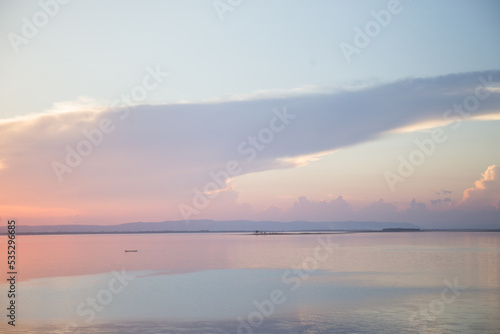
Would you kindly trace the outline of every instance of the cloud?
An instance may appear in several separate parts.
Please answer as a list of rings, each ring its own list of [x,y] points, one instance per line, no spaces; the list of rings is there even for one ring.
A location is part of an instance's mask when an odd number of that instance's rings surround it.
[[[304,220],[320,222],[352,221],[406,222],[415,224],[423,228],[430,229],[455,228],[460,229],[471,228],[500,229],[500,208],[467,208],[450,205],[444,210],[440,210],[439,204],[447,203],[451,200],[447,199],[432,203],[437,207],[433,210],[426,207],[425,203],[419,202],[415,199],[400,208],[397,203],[385,202],[383,198],[355,210],[351,204],[340,196],[336,199],[331,201],[315,201],[309,200],[305,197],[299,197],[290,208],[280,208],[273,206],[255,216],[260,220],[270,220],[285,221]]]
[[[500,165],[492,165],[488,167],[479,180],[475,181],[474,187],[465,190],[463,194],[462,200],[459,204],[460,207],[465,208],[483,209],[488,208],[500,208]]]
[[[412,199],[412,201],[410,203],[410,210],[425,210],[426,208],[426,207],[425,203],[417,202],[416,199]]]
[[[343,221],[357,220],[360,221],[401,221],[402,216],[395,203],[384,202],[383,198],[362,207],[357,210],[341,196],[339,196],[331,201],[323,200],[316,201],[307,199],[305,196],[301,196],[294,202],[290,208],[278,208],[273,206],[258,214],[259,219],[289,221],[300,220],[304,220],[320,222]]]
[[[383,200],[384,199],[380,199],[372,203],[367,206],[360,209],[359,211],[362,217],[366,217],[366,219],[371,220],[384,220],[382,217],[386,218],[397,211],[397,206],[392,203],[388,203]]]
[[[263,220],[271,220],[292,221],[301,220],[321,222],[348,221],[352,220],[367,221],[372,221],[376,220],[383,221],[398,221],[398,207],[393,203],[384,202],[384,200],[380,199],[365,206],[357,210],[341,196],[330,201],[322,200],[317,201],[308,199],[304,196],[300,196],[289,208],[280,208],[273,206],[256,215]]]
[[[283,218],[290,221],[297,220],[304,220],[327,221],[348,219],[351,215],[352,210],[352,206],[345,201],[342,196],[338,196],[336,199],[329,201],[309,201],[306,197],[302,196],[295,201],[290,209],[286,211],[286,213]]]
[[[500,80],[500,71],[448,75],[434,78],[410,78],[391,83],[353,89],[313,92],[307,90],[286,94],[266,94],[230,101],[135,106],[123,109],[102,109],[88,102],[88,109],[63,111],[65,104],[57,105],[57,112],[0,122],[0,183],[4,189],[0,194],[0,202],[7,206],[42,207],[61,207],[96,220],[87,223],[107,223],[112,216],[115,221],[180,219],[179,203],[194,206],[196,190],[202,193],[214,191],[214,184],[219,188],[218,201],[234,202],[229,180],[237,175],[282,168],[291,168],[309,163],[327,152],[374,139],[391,130],[417,123],[442,119],[445,111],[470,96],[480,87],[483,94],[489,94],[475,114],[482,115],[497,113],[500,108],[500,91],[483,87],[480,78],[491,78],[493,85]],[[298,203],[297,210],[307,205],[315,206],[323,212],[349,212],[341,197],[332,203]],[[216,204],[223,211],[224,204]],[[452,114],[455,120],[461,115]],[[209,210],[210,204],[202,210]]]

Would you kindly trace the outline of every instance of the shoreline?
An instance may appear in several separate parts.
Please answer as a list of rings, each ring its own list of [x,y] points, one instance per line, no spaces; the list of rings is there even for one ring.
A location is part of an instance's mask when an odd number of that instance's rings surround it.
[[[332,234],[370,233],[410,233],[433,232],[500,232],[500,229],[435,229],[431,230],[422,229],[418,230],[390,230],[386,231],[380,230],[319,230],[287,231],[259,231],[260,233],[255,233],[255,231],[241,230],[213,231],[206,230],[194,231],[117,231],[77,232],[18,232],[15,234],[19,236],[24,235],[98,235],[121,234],[216,234],[233,233],[245,235],[265,236],[276,235],[309,235]],[[9,233],[0,233],[3,236],[7,236]]]

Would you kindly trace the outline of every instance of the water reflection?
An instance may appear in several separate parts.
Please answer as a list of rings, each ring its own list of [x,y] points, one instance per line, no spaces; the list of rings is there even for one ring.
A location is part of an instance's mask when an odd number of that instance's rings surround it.
[[[500,327],[500,257],[500,235],[484,233],[424,233],[371,233],[324,235],[278,235],[258,236],[242,234],[166,234],[49,236],[20,236],[19,288],[22,292],[19,297],[20,312],[24,333],[34,329],[39,333],[75,332],[124,333],[148,332],[177,333],[235,333],[239,317],[245,321],[257,309],[256,305],[270,299],[275,290],[281,291],[284,302],[273,305],[273,311],[260,325],[250,328],[257,333],[314,333],[383,332],[390,328],[392,332],[442,332],[452,330],[470,332],[493,332]],[[445,306],[439,317],[418,326],[408,320],[411,314],[439,299],[446,280],[455,280],[468,288],[461,292],[456,301]],[[321,242],[336,246],[331,253],[323,252],[321,260],[314,263],[315,250]],[[110,283],[122,269],[135,278],[121,288],[117,281]],[[94,310],[94,317],[89,322],[91,309],[88,298],[102,301],[102,310]],[[124,249],[137,249],[138,253],[125,253]],[[6,284],[1,284],[0,293],[5,294]],[[68,330],[67,322],[78,325]]]

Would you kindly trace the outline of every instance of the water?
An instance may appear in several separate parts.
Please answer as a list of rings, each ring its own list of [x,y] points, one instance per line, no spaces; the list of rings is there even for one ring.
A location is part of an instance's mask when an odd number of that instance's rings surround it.
[[[0,326],[0,332],[21,333],[499,333],[500,326],[500,233],[466,232],[431,232],[399,233],[363,233],[312,235],[184,234],[18,236],[18,284],[16,328],[8,327],[5,315]],[[2,310],[6,305],[7,284],[0,284]],[[137,249],[138,253],[125,253],[124,249]]]

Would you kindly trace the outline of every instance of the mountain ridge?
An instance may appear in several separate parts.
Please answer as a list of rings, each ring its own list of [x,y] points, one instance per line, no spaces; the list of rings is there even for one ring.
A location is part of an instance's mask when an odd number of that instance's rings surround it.
[[[189,222],[183,221],[139,222],[131,222],[114,225],[90,225],[86,224],[62,225],[43,225],[39,226],[27,225],[17,225],[16,230],[17,234],[29,233],[102,233],[167,232],[194,232],[205,231],[209,232],[254,231],[258,230],[263,231],[277,232],[282,231],[333,231],[338,230],[355,231],[363,230],[374,231],[386,228],[421,228],[418,226],[410,223],[400,222],[354,221],[322,222],[295,221],[291,222],[269,221],[233,220],[224,221],[208,220],[194,220]],[[7,226],[0,226],[0,233],[5,234],[7,231]]]

